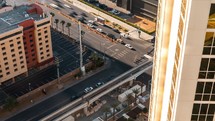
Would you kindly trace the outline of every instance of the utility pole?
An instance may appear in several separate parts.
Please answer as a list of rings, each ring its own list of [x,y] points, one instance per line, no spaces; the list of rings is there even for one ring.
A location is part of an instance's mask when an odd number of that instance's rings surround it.
[[[85,67],[83,65],[83,59],[82,50],[83,52],[82,47],[82,37],[84,34],[84,33],[81,29],[81,24],[79,20],[79,39],[80,53],[80,69],[83,75],[85,75]]]
[[[63,87],[60,82],[60,69],[59,71],[60,62],[61,62],[63,61],[58,59],[60,58],[56,57],[55,58],[55,63],[57,67],[57,76],[58,88],[61,89]]]

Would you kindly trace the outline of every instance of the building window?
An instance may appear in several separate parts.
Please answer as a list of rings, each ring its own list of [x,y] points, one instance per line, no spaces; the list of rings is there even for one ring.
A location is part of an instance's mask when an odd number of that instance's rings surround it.
[[[8,62],[5,62],[5,66],[9,65],[8,64]]]
[[[18,49],[21,49],[23,47],[19,46]]]
[[[41,50],[43,50],[42,46],[40,49]]]
[[[2,50],[5,50],[7,48],[3,47],[2,46]]]
[[[48,46],[50,45],[46,45],[46,48],[50,47]]]
[[[44,33],[47,33],[47,30],[45,30]]]
[[[215,4],[211,4],[210,12],[209,15],[207,28],[215,28],[214,17],[215,19]]]
[[[17,43],[18,45],[21,44],[21,41],[18,41]]]
[[[31,38],[30,42],[32,43],[33,41]]]
[[[9,75],[10,73],[11,72],[7,72],[6,75]]]
[[[32,54],[32,56],[35,56],[35,54]]]
[[[3,61],[7,60],[7,57],[2,58],[5,60]]]
[[[14,72],[18,71],[17,67],[15,70],[14,68]]]
[[[202,58],[201,65],[200,66],[199,79],[214,79],[215,77],[215,67],[214,69],[215,65],[215,59],[213,58]]]
[[[11,49],[11,52],[14,52],[14,49]]]
[[[45,58],[42,56],[41,59],[42,60]]]
[[[21,66],[22,70],[25,66],[23,66],[25,65]]]
[[[20,37],[17,37],[17,39],[20,39]]]
[[[20,59],[23,59],[23,56],[20,56]]]
[[[34,52],[34,49],[32,49],[31,52]]]
[[[31,44],[30,47],[33,47],[35,45]]]
[[[11,42],[13,42],[13,40],[8,41]]]
[[[31,34],[30,33],[29,38],[32,38],[34,36]]]
[[[46,52],[49,52],[49,49],[47,49]]]
[[[4,75],[0,75],[0,78],[4,77],[2,76]]]
[[[22,51],[20,51],[19,54],[22,54]]]
[[[6,43],[1,43],[1,45],[4,45]]]
[[[39,41],[43,40],[41,39],[43,38],[39,38]]]
[[[10,44],[10,47],[14,47],[14,44]]]
[[[47,54],[47,57],[51,56],[49,55],[51,54]]]
[[[40,52],[41,56],[43,53],[44,52]]]
[[[42,42],[38,44],[41,46],[42,44]]]
[[[48,35],[46,35],[45,38],[48,38]]]
[[[18,65],[16,64],[12,65],[15,67]]]
[[[35,58],[33,58],[32,61],[35,61]]]
[[[38,36],[41,36],[41,33],[38,33]]]
[[[20,64],[23,64],[24,62],[25,61],[21,61]]]
[[[6,52],[3,52],[3,56],[6,55]]]
[[[17,59],[13,59],[13,62],[17,61],[15,60]]]
[[[45,43],[48,43],[48,40],[46,40]]]
[[[9,70],[9,67],[6,67],[5,70]]]

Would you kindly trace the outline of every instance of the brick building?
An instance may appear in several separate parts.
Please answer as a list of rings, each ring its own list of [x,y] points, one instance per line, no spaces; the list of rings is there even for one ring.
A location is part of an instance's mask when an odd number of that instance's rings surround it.
[[[45,15],[41,7],[35,4],[27,5],[19,6],[12,10],[4,13],[0,14],[0,86],[4,82],[13,79],[17,76],[21,74],[26,74],[27,76],[28,69],[35,67],[41,67],[46,65],[53,61],[53,56],[51,40],[50,26],[51,24],[51,16]]]

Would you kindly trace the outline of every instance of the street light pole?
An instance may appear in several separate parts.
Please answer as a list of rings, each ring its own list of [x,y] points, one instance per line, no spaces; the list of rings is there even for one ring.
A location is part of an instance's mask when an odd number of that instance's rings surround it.
[[[84,33],[81,29],[81,24],[79,20],[79,39],[80,53],[80,68],[83,75],[85,75],[85,67],[83,65],[83,59],[82,50],[83,52],[82,47],[82,37],[84,34]]]

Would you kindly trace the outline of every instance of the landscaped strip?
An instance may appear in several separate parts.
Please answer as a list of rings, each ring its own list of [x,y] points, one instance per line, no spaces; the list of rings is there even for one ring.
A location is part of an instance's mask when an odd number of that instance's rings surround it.
[[[113,17],[114,18],[119,20],[127,24],[140,30],[148,34],[151,34],[155,32],[155,30],[153,31],[148,31],[142,28],[141,28],[134,24],[125,20],[124,19],[110,13],[100,8],[89,3],[84,0],[77,0],[87,5],[100,11],[108,15]]]

